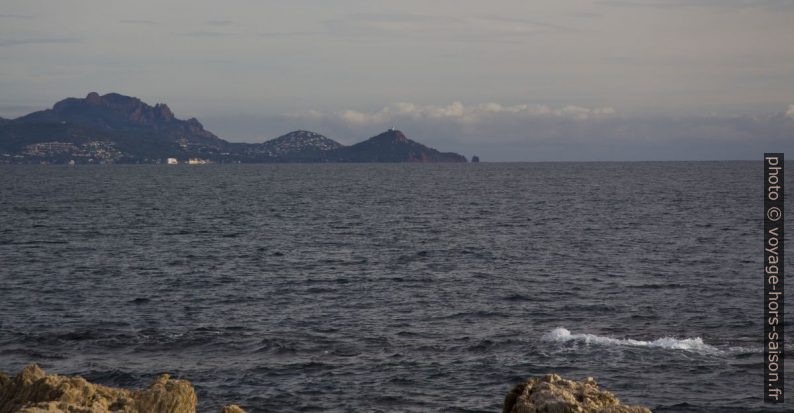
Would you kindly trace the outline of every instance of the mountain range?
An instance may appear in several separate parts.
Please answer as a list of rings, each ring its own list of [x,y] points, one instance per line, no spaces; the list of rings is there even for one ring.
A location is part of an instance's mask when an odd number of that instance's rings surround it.
[[[0,119],[0,163],[64,163],[72,161],[76,163],[163,163],[172,158],[182,161],[197,159],[203,162],[232,163],[313,162],[467,162],[465,157],[455,153],[438,151],[407,138],[401,131],[391,129],[360,143],[347,146],[314,132],[300,130],[260,143],[236,143],[227,141],[206,130],[196,118],[185,120],[177,119],[168,106],[160,103],[151,106],[136,98],[114,93],[102,95],[92,92],[84,98],[69,98],[59,101],[50,109],[34,112],[15,119]]]

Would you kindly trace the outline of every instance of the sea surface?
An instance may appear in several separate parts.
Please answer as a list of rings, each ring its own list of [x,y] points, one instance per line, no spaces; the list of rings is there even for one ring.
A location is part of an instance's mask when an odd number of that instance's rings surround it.
[[[509,389],[523,379],[552,372],[579,379],[591,375],[625,402],[646,404],[657,412],[740,412],[793,411],[763,404],[762,162],[719,162],[233,165],[171,166],[0,166],[0,370],[12,374],[33,361],[50,373],[77,374],[108,386],[143,387],[162,371],[195,383],[201,412],[217,412],[224,404],[238,403],[251,412],[498,412]],[[787,397],[794,401],[794,378],[786,385]]]

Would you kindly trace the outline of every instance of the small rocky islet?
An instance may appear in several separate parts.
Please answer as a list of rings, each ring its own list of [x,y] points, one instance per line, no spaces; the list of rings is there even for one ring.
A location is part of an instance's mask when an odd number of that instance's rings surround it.
[[[103,413],[107,412],[124,413],[195,413],[197,404],[197,396],[191,383],[187,380],[173,379],[167,374],[158,375],[147,388],[140,390],[130,390],[93,384],[80,377],[75,377],[47,374],[36,364],[30,364],[12,378],[0,373],[0,413]],[[649,408],[622,404],[612,393],[600,388],[594,379],[589,377],[581,381],[567,380],[555,374],[550,374],[543,377],[535,377],[514,387],[505,398],[503,413],[650,413]],[[239,405],[230,404],[221,409],[221,413],[245,413]]]

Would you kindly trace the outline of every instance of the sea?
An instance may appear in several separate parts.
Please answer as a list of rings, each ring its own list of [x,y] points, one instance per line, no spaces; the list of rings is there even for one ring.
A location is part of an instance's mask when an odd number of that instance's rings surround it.
[[[507,391],[525,379],[553,372],[574,380],[591,376],[626,403],[647,405],[655,412],[793,412],[791,406],[763,404],[763,164],[758,162],[642,162],[429,164],[359,164],[0,166],[0,370],[12,376],[28,363],[37,363],[49,373],[76,375],[106,385],[143,388],[160,372],[191,381],[198,392],[198,412],[217,412],[224,404],[237,403],[250,412],[500,412]],[[794,401],[794,379],[786,382],[787,398]]]

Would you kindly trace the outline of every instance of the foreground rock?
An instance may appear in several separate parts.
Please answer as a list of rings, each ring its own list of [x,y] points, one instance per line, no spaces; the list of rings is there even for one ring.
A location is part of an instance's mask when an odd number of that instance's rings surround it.
[[[533,378],[524,383],[517,385],[507,396],[504,404],[503,413],[652,413],[647,407],[624,405],[611,393],[605,390],[601,390],[594,379],[589,377],[581,382],[563,379],[555,374],[550,374],[540,378]]]
[[[160,375],[144,390],[134,391],[93,384],[79,377],[48,375],[36,365],[32,364],[26,367],[13,379],[0,373],[0,413],[194,413],[196,409],[197,399],[193,386],[187,381],[172,379],[166,374]],[[515,387],[506,397],[503,413],[652,413],[647,407],[623,405],[612,393],[600,389],[594,379],[588,378],[580,382],[562,379],[559,375],[551,374],[541,378],[533,378]],[[246,413],[238,405],[227,405],[220,413]]]
[[[137,391],[115,388],[92,384],[82,378],[53,375],[48,375],[34,363],[24,368],[13,380],[0,373],[0,413],[102,413],[107,412],[130,413],[195,413],[197,400],[193,387],[188,381],[172,379],[167,374],[159,375],[147,389]],[[237,406],[231,405],[224,408],[223,413],[245,413]]]

